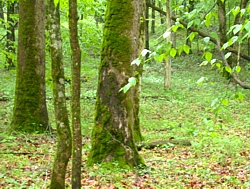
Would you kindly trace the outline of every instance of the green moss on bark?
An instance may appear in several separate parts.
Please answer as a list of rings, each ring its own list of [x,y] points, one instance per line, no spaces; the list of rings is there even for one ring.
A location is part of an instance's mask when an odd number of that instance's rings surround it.
[[[47,108],[45,98],[45,55],[44,51],[45,45],[44,37],[45,25],[45,5],[43,1],[34,3],[30,1],[20,0],[19,3],[20,12],[19,23],[18,46],[18,56],[17,73],[15,97],[14,110],[13,117],[11,125],[11,129],[14,130],[29,132],[38,131],[44,131],[49,128]]]

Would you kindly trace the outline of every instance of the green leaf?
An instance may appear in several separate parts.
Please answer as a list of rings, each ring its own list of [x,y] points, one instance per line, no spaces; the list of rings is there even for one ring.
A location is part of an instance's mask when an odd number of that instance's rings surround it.
[[[174,58],[176,56],[177,50],[173,48],[171,48],[170,53],[170,55]]]
[[[205,52],[205,58],[208,62],[212,60],[213,54],[210,52]]]
[[[170,36],[171,34],[171,32],[170,31],[166,31],[163,35],[163,38],[166,38]]]
[[[123,91],[125,94],[132,86],[136,86],[137,80],[135,77],[132,77],[128,79],[128,83],[123,87],[119,90],[119,92]]]
[[[184,45],[183,48],[184,52],[187,54],[189,54],[190,50],[190,47],[188,45]]]
[[[203,82],[207,79],[204,77],[202,77],[195,83],[199,86],[203,83],[205,83]]]
[[[59,5],[57,4],[61,1],[59,0],[54,0],[54,4],[57,5]]]
[[[229,103],[228,99],[224,99],[223,98],[222,103],[224,106],[228,106],[228,102]]]
[[[131,84],[129,83],[127,84],[119,90],[119,92],[123,91],[125,93],[131,88]]]
[[[131,66],[132,65],[136,64],[138,67],[141,63],[141,59],[139,58],[136,59],[131,62]]]
[[[199,66],[206,66],[209,62],[206,60],[202,62]]]
[[[216,59],[212,59],[210,63],[211,63],[212,66],[217,60]]]
[[[250,21],[249,21],[244,25],[244,29],[249,32],[250,32]]]
[[[128,80],[128,81],[131,85],[132,86],[136,86],[137,80],[135,77],[130,77]]]
[[[232,69],[228,66],[225,66],[225,70],[231,74],[232,73]]]
[[[178,29],[180,27],[178,25],[174,25],[172,28],[172,29],[175,33]]]
[[[148,54],[146,53],[151,53],[151,51],[147,49],[143,49],[141,53],[142,57],[144,57]]]
[[[210,37],[206,37],[203,39],[205,43],[208,43],[210,41]]]
[[[194,22],[192,21],[188,23],[187,28],[187,29],[191,27],[192,26]]]
[[[155,56],[154,59],[159,62],[162,62],[164,58],[166,58],[168,57],[164,54],[160,54],[162,55]]]
[[[221,68],[221,64],[219,63],[214,64],[217,66],[215,67]]]
[[[197,34],[197,32],[192,32],[188,37],[190,41],[194,41],[193,40]]]
[[[238,74],[241,70],[241,66],[236,66],[235,69],[235,70]]]
[[[233,53],[229,52],[223,57],[226,59],[228,59],[231,55]]]
[[[205,17],[206,20],[205,23],[206,26],[209,27],[211,22],[211,17],[212,15],[210,11]]]
[[[233,12],[234,18],[240,11],[240,7],[238,6],[236,6],[235,9],[232,9],[232,14]]]
[[[244,100],[244,95],[241,93],[239,92],[235,94],[234,98],[237,100],[242,100],[240,101]]]
[[[241,30],[242,26],[242,24],[239,24],[235,25],[235,26],[233,30],[233,33],[236,34]]]

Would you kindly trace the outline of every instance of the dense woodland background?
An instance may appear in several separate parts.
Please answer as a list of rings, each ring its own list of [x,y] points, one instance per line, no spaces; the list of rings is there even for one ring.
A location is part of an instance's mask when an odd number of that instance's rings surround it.
[[[132,168],[122,166],[118,159],[107,163],[97,163],[89,165],[91,147],[91,134],[96,123],[97,107],[100,67],[104,54],[102,41],[108,40],[103,33],[105,23],[108,19],[106,8],[112,12],[111,1],[78,0],[76,7],[76,1],[65,2],[53,1],[46,2],[45,42],[44,46],[45,60],[46,102],[50,129],[46,131],[34,130],[30,132],[13,126],[16,84],[18,68],[18,41],[20,37],[20,1],[1,0],[0,5],[0,20],[3,27],[0,28],[0,117],[0,162],[0,188],[53,188],[53,171],[57,165],[55,159],[60,141],[60,135],[56,133],[57,121],[62,114],[57,114],[55,107],[55,79],[53,75],[53,48],[52,18],[60,18],[53,24],[59,23],[58,39],[62,38],[62,64],[64,73],[66,112],[73,137],[77,135],[75,125],[80,124],[82,137],[73,146],[81,142],[81,160],[73,154],[73,159],[80,160],[80,186],[74,180],[79,174],[77,166],[73,169],[71,158],[65,170],[65,188],[72,188],[234,188],[250,188],[250,143],[249,94],[250,45],[249,41],[250,23],[249,18],[250,6],[248,0],[215,0],[211,1],[195,0],[184,1],[178,0],[147,0],[143,5],[143,13],[140,18],[143,30],[142,35],[144,46],[132,63],[142,69],[142,75],[139,116],[142,141],[134,141],[139,154],[146,164]],[[77,20],[77,27],[72,33],[77,32],[79,47],[81,51],[81,67],[73,67],[75,60],[72,53],[72,39],[69,33],[69,23],[73,27],[76,22],[70,23],[70,18]],[[141,84],[138,79],[134,79],[133,73],[119,93],[129,92]],[[79,107],[80,123],[73,123],[76,107]],[[72,101],[79,95],[79,104],[72,108]],[[73,93],[78,91],[80,85],[79,94]],[[78,78],[71,78],[80,74]],[[72,12],[76,8],[78,12]],[[118,9],[123,10],[121,5]],[[115,1],[119,5],[120,1]],[[130,0],[125,1],[130,4]]]

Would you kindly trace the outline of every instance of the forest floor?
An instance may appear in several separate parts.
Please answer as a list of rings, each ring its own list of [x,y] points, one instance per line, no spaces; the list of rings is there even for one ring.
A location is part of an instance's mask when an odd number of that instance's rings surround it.
[[[161,189],[176,188],[250,188],[250,91],[242,89],[234,84],[227,81],[214,69],[198,66],[201,61],[198,57],[190,55],[186,57],[181,57],[173,60],[172,90],[164,91],[163,86],[163,65],[158,63],[151,64],[144,67],[140,110],[141,127],[145,141],[150,141],[176,139],[185,139],[191,142],[192,146],[181,146],[170,143],[151,149],[143,149],[139,152],[144,159],[147,167],[135,171],[120,169],[115,162],[112,166],[96,165],[90,168],[85,166],[90,146],[90,138],[93,122],[97,73],[97,63],[86,65],[82,72],[89,81],[82,83],[82,110],[83,150],[82,175],[82,188],[107,188],[111,189],[118,188],[145,188],[152,189],[157,188]],[[33,188],[48,188],[50,181],[51,172],[56,144],[56,133],[38,134],[19,134],[6,132],[11,120],[13,104],[15,73],[0,70],[0,80],[5,82],[0,82],[0,100],[7,97],[8,101],[0,101],[0,158],[0,188],[20,189]],[[54,128],[52,100],[47,100],[51,123]],[[66,185],[70,189],[71,162],[68,167]],[[203,83],[196,82],[202,77],[206,77]],[[51,94],[51,90],[48,84],[48,98]],[[245,79],[249,80],[249,73]]]

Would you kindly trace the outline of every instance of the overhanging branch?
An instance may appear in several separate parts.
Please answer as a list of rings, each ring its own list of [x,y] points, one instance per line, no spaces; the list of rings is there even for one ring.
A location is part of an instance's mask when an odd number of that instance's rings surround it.
[[[207,37],[209,37],[211,42],[212,42],[217,45],[217,39],[212,37],[208,34],[204,32],[201,31],[195,27],[191,26],[192,27],[187,28],[194,32],[197,32],[199,36],[204,37],[202,38]],[[148,6],[162,14],[165,14],[166,16],[166,12],[152,4],[148,2],[146,2],[147,6]],[[238,51],[232,47],[228,47],[227,49],[228,51],[233,53],[237,55],[238,53]],[[247,55],[243,53],[240,53],[240,56],[244,59],[250,61],[250,56]],[[181,23],[186,29],[188,25],[189,24],[184,21],[180,20],[179,20],[180,24]],[[174,22],[175,21],[178,19],[176,16],[171,16],[171,18]]]

